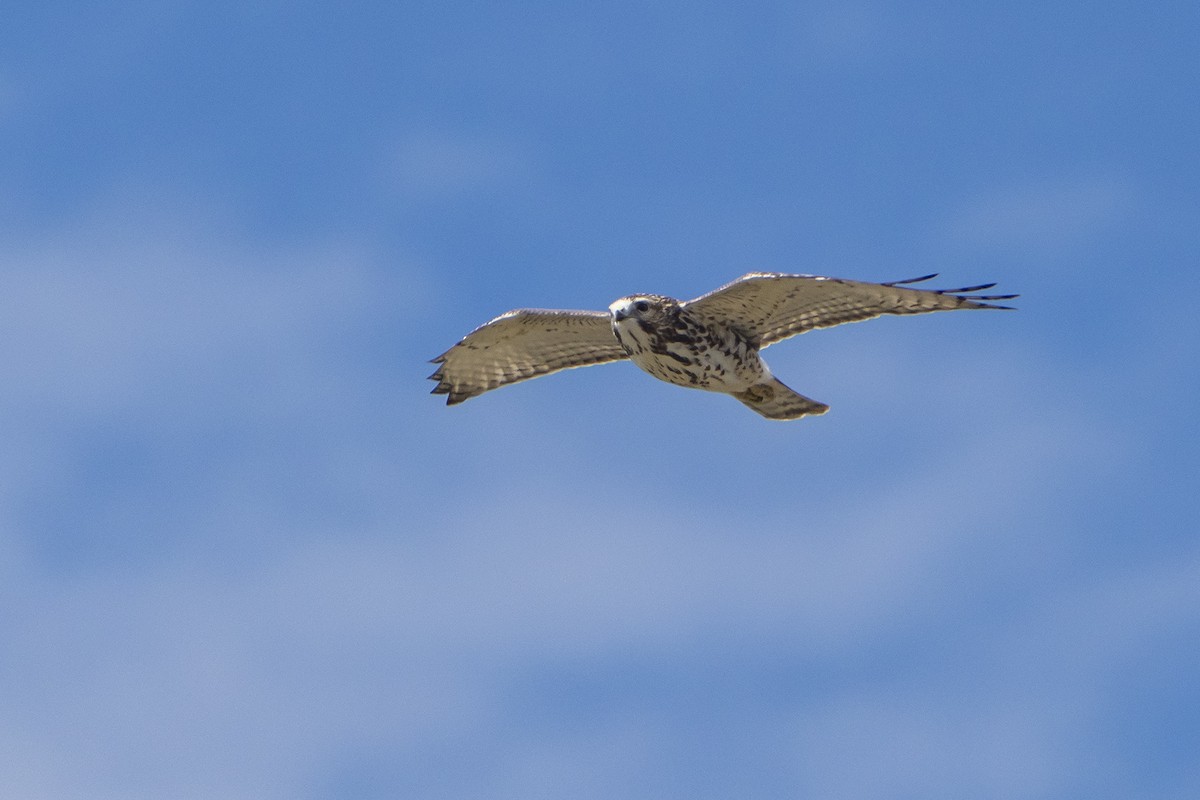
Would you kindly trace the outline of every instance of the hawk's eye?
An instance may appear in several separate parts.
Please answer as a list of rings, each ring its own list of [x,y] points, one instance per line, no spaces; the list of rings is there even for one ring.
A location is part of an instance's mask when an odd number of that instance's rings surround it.
[[[635,309],[639,312],[644,312],[648,311],[649,307],[649,303],[643,300],[641,301],[637,301],[634,305]]]

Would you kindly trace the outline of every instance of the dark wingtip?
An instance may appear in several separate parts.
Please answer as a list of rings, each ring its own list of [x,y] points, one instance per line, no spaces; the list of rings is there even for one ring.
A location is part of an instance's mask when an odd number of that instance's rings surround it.
[[[966,299],[977,303],[978,307],[1000,310],[1018,310],[1012,306],[995,304],[990,301],[1005,301],[1019,298],[1021,294],[1015,293],[1010,294],[969,296]]]
[[[960,295],[961,299],[980,301],[989,301],[1014,299],[1021,296],[1018,294],[1008,294],[1004,295]]]
[[[939,290],[942,294],[957,294],[973,292],[985,290],[992,288],[998,284],[994,282],[989,283],[960,288]]]
[[[995,282],[952,289],[934,290],[938,294],[957,297],[958,299],[972,303],[972,307],[1005,310],[1017,310],[1013,307],[997,305],[991,305],[990,301],[1010,300],[1018,298],[1020,294],[977,295],[967,294],[973,292],[985,291],[996,286]],[[932,273],[921,277],[884,283],[883,286],[898,287],[921,282],[937,277],[939,273]]]
[[[886,286],[898,286],[922,282],[938,277],[939,273],[932,273],[919,277],[913,278],[889,282],[882,284]]]
[[[970,308],[983,308],[1001,310],[1017,310],[1013,307],[993,304],[992,301],[1002,301],[1015,299],[1021,296],[1017,293],[988,295],[978,294],[968,294],[972,292],[984,291],[998,285],[994,282],[953,289],[938,290],[937,293],[944,296],[957,298],[960,302],[966,304]]]
[[[433,388],[430,393],[436,395],[447,395],[446,405],[456,405],[473,396],[472,394],[459,392],[454,391],[449,383],[442,382]]]
[[[979,302],[979,300],[1009,300],[1020,296],[1018,295],[1001,296],[978,298],[964,298],[972,304],[970,308],[976,308],[1002,310],[1018,310],[1014,307],[1005,305],[994,304],[989,302]]]

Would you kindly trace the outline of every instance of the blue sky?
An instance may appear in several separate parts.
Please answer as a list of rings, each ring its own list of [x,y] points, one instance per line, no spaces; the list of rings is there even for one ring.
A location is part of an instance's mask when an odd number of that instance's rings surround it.
[[[0,757],[0,795],[25,798],[641,798],[814,797],[1193,798],[1200,792],[1200,541],[1196,533],[1197,255],[1200,250],[1200,14],[1193,3],[603,3],[61,3],[9,3],[0,30]],[[796,271],[883,282],[938,271],[948,286],[991,281],[1022,294],[1019,311],[880,320],[793,339],[766,354],[782,380],[833,408],[824,418],[770,424],[727,398],[659,384],[626,362],[516,385],[450,409],[428,394],[428,360],[484,320],[515,306],[598,308],[637,290],[691,298],[749,270]]]

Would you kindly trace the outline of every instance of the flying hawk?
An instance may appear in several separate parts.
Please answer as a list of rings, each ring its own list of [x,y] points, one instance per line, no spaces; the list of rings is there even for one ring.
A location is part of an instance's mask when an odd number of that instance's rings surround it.
[[[512,310],[480,326],[432,362],[440,365],[430,378],[438,382],[432,393],[446,395],[450,406],[497,387],[570,368],[627,359],[654,377],[676,385],[729,394],[766,418],[784,420],[825,413],[829,406],[798,394],[773,377],[759,351],[774,343],[809,330],[891,314],[900,315],[959,309],[1010,309],[989,301],[1009,300],[1019,296],[970,294],[992,288],[994,283],[956,289],[932,290],[908,288],[937,274],[882,284],[808,275],[752,272],[703,296],[684,302],[656,294],[629,295],[610,304],[608,312],[528,309]]]

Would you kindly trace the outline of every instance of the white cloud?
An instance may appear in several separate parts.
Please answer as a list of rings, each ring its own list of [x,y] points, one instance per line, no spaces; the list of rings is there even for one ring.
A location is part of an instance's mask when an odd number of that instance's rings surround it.
[[[642,653],[666,660],[733,639],[752,647],[784,642],[819,659],[854,661],[874,641],[957,602],[962,591],[952,554],[1005,537],[1008,524],[978,527],[978,507],[927,508],[918,487],[936,483],[953,496],[957,478],[981,471],[1007,482],[995,487],[1016,517],[1048,490],[1063,461],[1029,458],[1045,432],[1040,426],[1005,446],[1012,429],[999,425],[977,447],[915,470],[907,481],[845,513],[845,496],[805,509],[751,515],[711,502],[695,505],[683,498],[629,504],[619,476],[585,500],[566,481],[547,474],[524,486],[505,480],[461,505],[409,510],[405,523],[373,523],[370,530],[326,526],[324,535],[275,549],[268,559],[239,571],[179,562],[119,570],[81,580],[21,576],[6,605],[26,622],[5,634],[17,657],[7,662],[5,684],[21,691],[21,701],[7,706],[26,747],[36,729],[73,754],[69,767],[55,766],[57,779],[79,787],[57,796],[152,796],[170,793],[294,796],[348,751],[385,746],[399,758],[441,740],[475,751],[489,777],[463,778],[514,796],[537,785],[566,786],[579,768],[595,775],[595,791],[622,783],[623,754],[661,747],[670,723],[635,724],[627,709],[604,721],[577,720],[575,746],[534,727],[506,742],[489,733],[511,702],[511,681],[546,664],[605,662],[624,653]],[[837,796],[889,785],[928,787],[933,768],[949,786],[1003,785],[1022,797],[1027,786],[1045,786],[1058,758],[1042,744],[1061,744],[1065,734],[1006,690],[975,713],[951,698],[929,708],[919,680],[896,697],[834,695],[818,712],[804,711],[803,763],[823,765],[815,784]],[[1116,594],[1084,594],[1031,638],[1022,627],[1000,631],[1023,639],[1015,662],[994,661],[1015,676],[1053,648],[1077,614],[1140,606],[1144,619],[1159,616],[1144,595],[1164,585],[1157,575]],[[9,785],[36,785],[46,780],[34,758],[8,774]],[[984,753],[968,753],[963,730],[990,728]],[[783,707],[763,735],[779,736],[795,723]],[[1111,667],[1103,659],[1081,665],[1093,675]],[[1026,774],[1010,771],[1023,754],[1031,757]],[[881,755],[864,771],[856,757]],[[1004,683],[999,669],[978,680]],[[108,791],[94,786],[99,775],[109,775]],[[1093,632],[1077,634],[1084,649]],[[1042,471],[1018,474],[1017,464]]]
[[[228,371],[258,371],[264,377],[299,364],[278,362],[319,343],[321,338],[354,327],[353,315],[366,307],[378,310],[380,283],[389,279],[363,250],[336,244],[270,251],[231,245],[221,229],[170,221],[132,209],[121,222],[100,222],[49,233],[50,243],[34,243],[9,249],[3,265],[7,279],[0,334],[21,346],[5,350],[4,369],[17,379],[5,394],[6,402],[65,411],[101,413],[126,404],[161,401],[150,388],[189,392],[223,388],[212,383],[228,380]],[[419,280],[394,299],[399,304],[419,293]]]
[[[97,533],[107,524],[149,531],[161,525],[192,526],[237,509],[242,525],[252,524],[258,491],[249,484],[281,469],[294,482],[299,462],[280,453],[323,452],[327,461],[303,466],[330,472],[326,485],[336,485],[336,469],[360,440],[338,433],[359,423],[365,402],[376,402],[371,391],[395,384],[391,372],[370,368],[392,355],[381,350],[385,330],[395,338],[412,332],[407,312],[426,300],[427,285],[418,269],[381,269],[376,255],[354,243],[315,243],[268,249],[235,240],[223,226],[148,205],[129,203],[5,248],[6,291],[0,299],[0,368],[8,378],[0,391],[0,432],[8,445],[0,459],[0,519],[4,519],[1,550],[30,544],[30,509],[83,509]],[[86,465],[112,448],[134,448],[146,471],[138,483],[129,478],[89,501],[78,494],[92,489],[85,474],[116,481],[120,466]]]
[[[29,459],[50,491],[71,485],[54,470],[70,455],[72,428],[117,419],[121,434],[148,426],[157,437],[180,425],[199,435],[167,444],[177,460],[203,457],[200,441],[231,429],[255,443],[256,462],[196,476],[179,509],[114,516],[108,535],[148,522],[194,543],[151,558],[57,570],[29,554],[29,541],[3,537],[3,634],[11,655],[0,663],[0,698],[9,718],[0,751],[14,756],[0,787],[15,796],[154,797],[169,795],[296,797],[358,757],[384,752],[389,763],[424,761],[438,746],[472,754],[466,788],[503,797],[565,787],[582,772],[598,795],[663,767],[647,754],[667,750],[681,722],[651,698],[620,692],[603,720],[552,697],[555,725],[525,719],[519,688],[532,675],[577,667],[582,681],[611,674],[622,659],[645,659],[685,675],[715,651],[786,651],[837,672],[869,669],[878,642],[927,625],[955,638],[978,593],[1032,569],[1055,545],[1030,546],[1030,534],[1081,524],[1055,504],[1109,469],[1127,443],[1089,433],[1108,422],[1069,375],[1032,350],[1002,351],[972,362],[969,341],[922,353],[889,336],[868,363],[851,338],[830,337],[830,348],[803,349],[813,375],[843,395],[844,416],[793,427],[770,426],[715,398],[699,397],[683,417],[624,414],[615,398],[583,426],[556,388],[492,398],[491,410],[454,415],[422,390],[401,394],[385,412],[399,434],[354,414],[367,406],[355,393],[385,356],[352,362],[363,322],[400,312],[370,256],[351,246],[296,247],[274,255],[232,242],[209,226],[157,222],[145,238],[118,226],[92,224],[25,247],[7,264],[14,286],[3,302],[4,336],[30,345],[5,351],[3,368],[19,378],[3,397],[7,415],[32,425],[5,452],[8,507],[30,497]],[[756,736],[795,743],[804,780],[834,796],[851,788],[1004,786],[1016,797],[1050,789],[1102,699],[1081,689],[1061,723],[1041,712],[1076,668],[1096,687],[1135,647],[1130,633],[1114,649],[1093,647],[1119,609],[1142,608],[1121,630],[1185,624],[1160,612],[1197,605],[1179,591],[1175,577],[1132,570],[1120,592],[1104,594],[1069,573],[1060,592],[1025,594],[1029,618],[1000,613],[978,620],[988,667],[975,684],[955,667],[957,696],[930,703],[943,680],[908,674],[886,689],[837,686],[785,702],[755,726]],[[1044,658],[1059,659],[1056,679],[1026,696],[1022,679]],[[897,424],[892,398],[920,396],[919,423]],[[412,779],[430,795],[453,796],[460,784],[426,774]],[[298,493],[332,484],[336,503],[305,504]],[[981,754],[969,750],[969,731],[989,728]],[[945,769],[946,784],[930,784],[920,767]],[[1091,614],[1100,622],[1069,635],[1074,619]]]

